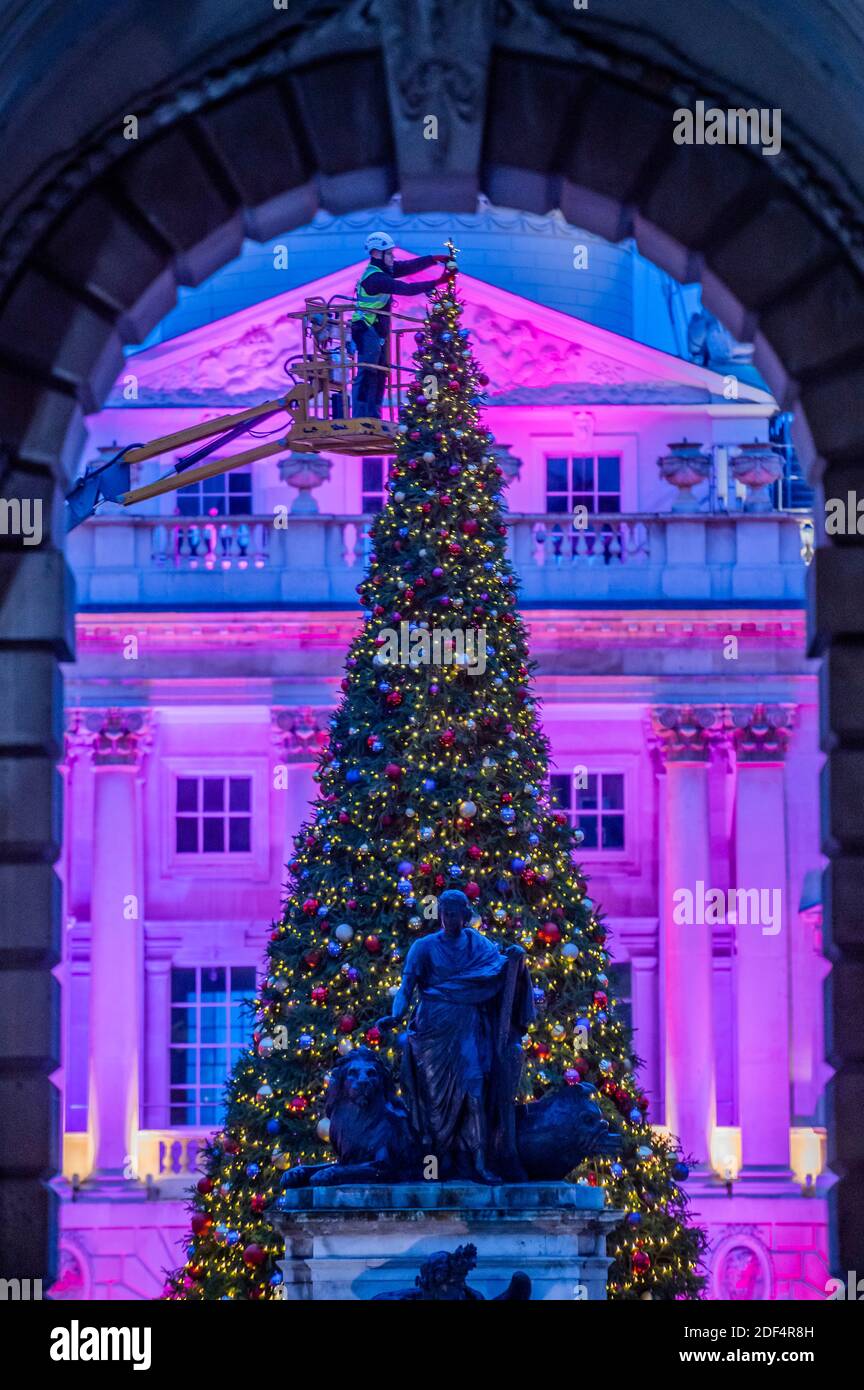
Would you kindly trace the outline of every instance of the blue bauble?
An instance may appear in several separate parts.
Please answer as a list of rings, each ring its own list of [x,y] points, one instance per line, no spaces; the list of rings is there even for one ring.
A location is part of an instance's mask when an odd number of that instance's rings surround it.
[[[346,781],[351,784],[356,784],[361,778],[361,772],[357,769],[350,769],[346,775]]]
[[[642,1114],[638,1107],[633,1107],[629,1113],[629,1118],[632,1123],[636,1124],[642,1122]]]
[[[633,1227],[637,1227],[641,1225],[642,1219],[641,1213],[633,1211],[627,1214],[627,1224]]]
[[[426,778],[423,783],[423,788],[425,792],[430,793],[436,789],[436,783],[434,779],[430,778]]]
[[[616,1161],[611,1166],[610,1172],[614,1178],[619,1178],[623,1175],[624,1169],[622,1164]]]
[[[685,1181],[689,1176],[689,1166],[685,1163],[679,1161],[674,1164],[671,1171],[672,1176],[676,1181],[681,1182]]]
[[[515,857],[510,861],[510,866],[513,871],[517,873],[522,871],[526,865],[526,861],[519,857]]]
[[[462,873],[462,869],[460,865],[456,864],[450,864],[448,871],[451,877],[459,877]]]
[[[282,1272],[277,1270],[274,1274],[270,1276],[269,1282],[271,1286],[276,1287],[280,1286],[283,1282],[283,1276]]]
[[[277,1134],[280,1129],[280,1122],[278,1119],[274,1118],[267,1122],[267,1131],[271,1134]]]
[[[337,941],[329,941],[327,947],[327,952],[332,957],[338,957],[342,951],[342,945]]]
[[[448,331],[446,331],[441,334],[441,341],[448,342],[452,340],[452,334]]]
[[[260,1171],[260,1168],[258,1164],[253,1162],[247,1165],[246,1170],[247,1177],[256,1177]]]
[[[309,1050],[313,1045],[314,1039],[309,1033],[302,1033],[299,1038],[299,1044],[302,1049]]]

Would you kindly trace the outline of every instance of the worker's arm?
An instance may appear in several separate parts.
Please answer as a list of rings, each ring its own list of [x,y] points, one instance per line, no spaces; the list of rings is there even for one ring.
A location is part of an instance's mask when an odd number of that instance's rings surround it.
[[[385,271],[377,271],[364,279],[364,290],[371,295],[415,295],[428,292],[447,277],[446,271],[437,280],[425,282],[416,282],[412,284],[404,284]],[[419,258],[425,260],[431,258]]]
[[[397,279],[425,270],[436,263],[445,264],[448,258],[447,254],[438,254],[418,257],[394,263],[390,273]]]

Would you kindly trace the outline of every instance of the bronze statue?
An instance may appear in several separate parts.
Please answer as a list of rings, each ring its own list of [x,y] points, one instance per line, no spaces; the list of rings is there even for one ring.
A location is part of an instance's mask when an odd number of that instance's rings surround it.
[[[486,1301],[483,1294],[469,1287],[466,1282],[469,1271],[477,1265],[477,1251],[475,1245],[467,1244],[457,1248],[455,1252],[439,1251],[432,1254],[421,1264],[414,1288],[375,1295],[371,1301]],[[531,1281],[528,1275],[518,1270],[512,1277],[508,1288],[491,1301],[531,1301]]]
[[[511,944],[503,954],[493,942],[469,926],[472,911],[465,893],[450,889],[437,900],[442,929],[413,943],[406,959],[401,987],[393,1002],[392,1016],[379,1020],[379,1027],[392,1027],[408,1013],[416,992],[421,999],[409,1026],[403,1055],[402,1082],[410,1122],[424,1155],[437,1157],[440,1177],[465,1177],[487,1183],[525,1179],[515,1143],[515,1098],[523,1065],[521,1040],[534,1016],[531,982],[522,947]]]
[[[402,1097],[397,1096],[395,1079],[383,1058],[367,1047],[353,1051],[334,1065],[325,1103],[335,1163],[296,1166],[283,1175],[282,1188],[463,1178],[487,1183],[564,1180],[585,1158],[620,1153],[623,1140],[609,1129],[590,1083],[567,1084],[550,1089],[540,1100],[517,1106],[522,1064],[522,1038],[533,1017],[533,993],[523,950],[515,945],[504,951],[467,925],[471,912],[466,895],[453,889],[438,899],[443,929],[412,944],[391,1015],[379,1020],[378,1028],[392,1029],[408,1012],[416,992],[421,1000],[406,1034],[401,1077]],[[429,1172],[428,1157],[438,1159],[437,1170]]]

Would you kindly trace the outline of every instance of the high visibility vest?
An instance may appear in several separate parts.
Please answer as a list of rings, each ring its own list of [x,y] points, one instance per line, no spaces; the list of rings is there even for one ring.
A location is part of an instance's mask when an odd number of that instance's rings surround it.
[[[374,326],[375,315],[389,306],[391,296],[387,294],[369,294],[364,288],[364,282],[370,274],[378,272],[382,268],[372,263],[366,268],[357,283],[355,294],[355,311],[352,317],[353,322],[362,318],[370,327]]]

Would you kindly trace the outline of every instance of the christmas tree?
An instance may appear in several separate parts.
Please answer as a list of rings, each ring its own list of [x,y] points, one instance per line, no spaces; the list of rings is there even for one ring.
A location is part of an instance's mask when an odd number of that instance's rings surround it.
[[[342,699],[316,777],[321,789],[313,818],[296,837],[283,920],[273,932],[256,1004],[254,1039],[228,1081],[225,1125],[205,1149],[185,1265],[169,1278],[165,1297],[206,1300],[279,1297],[281,1243],[264,1217],[285,1168],[328,1160],[324,1098],[330,1066],[357,1045],[378,1049],[398,1071],[400,1043],[374,1025],[390,1008],[407,950],[421,932],[435,930],[435,899],[446,887],[461,887],[476,910],[475,924],[503,945],[516,940],[526,949],[538,1015],[524,1041],[523,1100],[537,1099],[552,1085],[594,1082],[605,1117],[625,1140],[620,1158],[586,1161],[571,1179],[605,1187],[608,1204],[627,1213],[609,1237],[611,1298],[699,1297],[704,1233],[687,1222],[683,1183],[688,1170],[674,1144],[651,1130],[631,1042],[609,990],[607,934],[573,856],[581,834],[549,803],[548,746],[537,719],[524,626],[516,610],[517,582],[506,555],[501,475],[478,415],[487,381],[473,355],[461,317],[454,258],[416,338],[416,374],[403,409],[387,504],[374,523],[368,573],[358,588],[366,619],[347,656]]]

